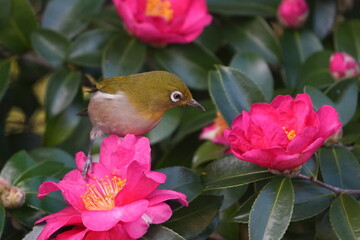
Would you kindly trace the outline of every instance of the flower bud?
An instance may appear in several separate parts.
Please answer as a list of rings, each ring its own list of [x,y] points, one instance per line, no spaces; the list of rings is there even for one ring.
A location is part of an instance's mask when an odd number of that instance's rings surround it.
[[[277,16],[280,22],[284,27],[293,28],[298,28],[302,26],[305,22],[308,16],[309,10],[308,11],[308,6],[305,0],[283,0],[279,6],[277,12]]]
[[[25,195],[24,191],[19,188],[15,187],[11,187],[10,189],[7,189],[2,193],[1,198],[4,207],[9,208],[16,208],[20,207],[24,204],[25,200]]]
[[[338,81],[348,78],[356,77],[360,74],[360,69],[358,64],[354,58],[346,53],[342,52],[336,52],[332,54],[332,55],[329,62],[329,66],[330,72],[334,79]]]

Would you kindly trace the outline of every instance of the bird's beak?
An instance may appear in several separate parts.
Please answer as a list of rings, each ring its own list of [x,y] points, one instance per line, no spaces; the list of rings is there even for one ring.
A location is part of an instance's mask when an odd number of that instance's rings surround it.
[[[203,111],[205,111],[205,109],[200,103],[199,104],[196,100],[192,99],[188,101],[187,104],[187,105],[196,107],[202,110]]]

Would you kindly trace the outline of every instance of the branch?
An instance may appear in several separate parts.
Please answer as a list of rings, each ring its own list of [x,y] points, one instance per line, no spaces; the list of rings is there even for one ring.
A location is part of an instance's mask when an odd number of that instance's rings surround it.
[[[344,189],[327,184],[321,181],[316,179],[316,178],[308,176],[302,174],[298,174],[297,177],[302,179],[307,180],[319,185],[320,186],[328,189],[334,192],[338,195],[339,195],[342,193],[344,193],[354,195],[358,195],[360,194],[360,190],[346,189]]]

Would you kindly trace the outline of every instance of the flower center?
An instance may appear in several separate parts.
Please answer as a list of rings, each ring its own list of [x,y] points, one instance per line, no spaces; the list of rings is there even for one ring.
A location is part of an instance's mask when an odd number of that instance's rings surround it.
[[[96,181],[96,184],[91,185],[87,184],[88,189],[85,194],[81,196],[87,210],[110,210],[115,207],[115,202],[114,200],[117,194],[124,186],[126,182],[126,179],[122,180],[121,178],[114,176],[110,179],[107,175],[104,179],[100,179],[99,181],[96,177],[92,178]]]
[[[285,132],[287,136],[287,137],[289,140],[293,140],[296,136],[295,130],[292,130],[288,131],[287,132],[286,127],[282,127],[282,128]]]
[[[219,128],[217,132],[216,136],[219,136],[223,134],[224,130],[229,128],[227,123],[223,117],[218,111],[217,113],[217,117],[214,121],[215,125]]]
[[[170,21],[173,17],[173,10],[171,7],[171,2],[168,0],[147,0],[146,11],[146,16],[153,17],[161,17],[165,19],[166,21]]]

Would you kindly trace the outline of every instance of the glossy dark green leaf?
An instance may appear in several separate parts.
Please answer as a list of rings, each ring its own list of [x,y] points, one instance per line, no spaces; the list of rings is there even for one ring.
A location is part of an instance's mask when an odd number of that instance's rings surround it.
[[[139,239],[144,240],[185,240],[185,238],[181,237],[179,234],[168,228],[161,225],[151,225],[148,230],[146,234],[141,238]]]
[[[360,20],[349,20],[347,21],[343,21],[336,29],[334,38],[335,42],[335,47],[337,51],[345,52],[353,56],[359,63],[360,61],[360,33],[358,29],[360,29]]]
[[[38,54],[52,65],[52,66],[57,67],[64,65],[67,59],[67,55],[71,45],[71,42],[62,35],[52,30],[46,29],[38,29],[32,34],[31,38],[31,42],[33,47]]]
[[[104,77],[111,77],[121,75],[125,75],[137,73],[143,65],[145,60],[146,54],[146,46],[137,39],[133,37],[129,37],[125,35],[118,35],[109,41],[107,45],[104,50],[102,58],[102,69]]]
[[[215,189],[215,190],[206,191],[206,194],[218,196],[222,196],[223,198],[223,203],[220,209],[220,211],[225,211],[223,210],[227,209],[233,205],[237,202],[238,202],[240,198],[244,195],[248,188],[248,185],[244,185],[240,186],[231,188]]]
[[[319,157],[321,170],[324,181],[329,184],[337,187],[353,189],[360,189],[360,165],[353,153],[348,150],[344,147],[336,147],[332,148],[322,148],[319,153]]]
[[[281,239],[285,232],[290,222],[293,210],[294,200],[294,189],[290,178],[276,178],[264,187],[258,196],[251,210],[249,220],[249,237],[254,240],[261,239]]]
[[[114,31],[107,30],[103,29],[94,29],[96,30],[91,30],[84,33],[79,36],[74,42],[69,54],[69,61],[70,61],[76,64],[92,67],[101,67],[101,62],[102,52],[105,46],[114,34]]]
[[[301,31],[291,30],[286,30],[282,36],[280,40],[281,45],[283,54],[283,64],[285,72],[286,78],[285,82],[287,86],[291,88],[295,88],[298,84],[298,75],[301,67],[308,57],[314,53],[323,49],[322,45],[319,39],[312,32],[305,30]]]
[[[37,239],[40,234],[43,230],[46,225],[45,223],[41,224],[37,224],[37,225],[33,227],[32,231],[31,231],[28,233],[27,234],[23,239],[24,240],[32,240]]]
[[[52,118],[47,120],[47,123],[44,135],[44,146],[48,147],[52,147],[64,142],[68,138],[72,135],[72,134],[77,128],[81,120],[81,117],[77,115],[83,108],[81,101],[81,97],[78,92],[78,95],[72,103],[66,109],[56,116]]]
[[[159,142],[169,137],[176,129],[179,126],[182,113],[181,109],[179,108],[174,108],[165,112],[163,117],[158,125],[152,130],[145,135],[149,138],[151,144],[154,144]]]
[[[274,175],[267,171],[267,169],[262,168],[254,164],[240,160],[231,155],[229,155],[222,158],[211,163],[205,168],[204,175],[204,181],[207,189],[211,189],[228,188],[235,187],[247,184],[261,180],[265,179],[272,178]]]
[[[317,1],[313,1],[309,2],[310,8],[310,21],[311,27],[313,30],[317,35],[321,39],[325,38],[330,32],[331,31],[336,18],[337,8],[336,4],[336,0],[321,0]]]
[[[251,196],[240,206],[240,207],[234,214],[232,219],[234,222],[243,223],[248,223],[249,221],[250,212],[254,203],[255,199],[256,201],[257,195],[255,194]]]
[[[11,0],[0,0],[0,4],[1,8],[0,9],[0,28],[7,23],[9,18],[10,18],[11,8]]]
[[[320,109],[321,106],[325,105],[329,105],[334,107],[335,109],[335,105],[334,103],[331,99],[318,89],[314,87],[310,86],[305,86],[304,89],[304,93],[305,93],[309,94],[311,98],[313,103],[313,107],[316,111]]]
[[[219,13],[226,15],[249,16],[254,16],[275,17],[277,8],[281,0],[207,0],[208,5],[211,12]]]
[[[282,58],[280,46],[278,41],[273,31],[266,21],[263,18],[257,17],[250,19],[241,19],[241,22],[237,23],[232,23],[230,22],[224,25],[224,32],[225,36],[234,47],[240,52],[253,52],[257,53],[263,57],[267,62],[274,63],[280,63]]]
[[[4,206],[1,203],[0,208],[0,237],[2,237],[3,232],[5,224],[6,216],[6,214]]]
[[[170,220],[165,223],[164,225],[169,228],[178,233],[186,239],[190,239],[197,236],[207,229],[217,215],[221,205],[222,201],[222,197],[202,195],[192,201],[188,207],[184,207],[174,212]]]
[[[74,72],[64,69],[53,74],[50,78],[47,85],[45,99],[45,109],[47,117],[51,118],[56,116],[69,107],[76,95],[79,90],[81,79],[80,73]]]
[[[29,39],[31,32],[37,28],[37,22],[33,10],[29,1],[25,0],[13,0],[9,1],[0,1],[2,11],[9,11],[1,16],[5,17],[0,21],[4,21],[0,25],[0,43],[10,50],[11,52],[18,53],[22,53],[30,49],[31,47]]]
[[[244,53],[240,53],[234,56],[230,64],[230,66],[239,70],[245,74],[248,78],[258,85],[262,92],[265,98],[268,102],[272,100],[273,96],[274,85],[274,81],[269,67],[266,62],[262,57],[257,54],[253,52],[246,52]]]
[[[335,107],[339,115],[342,122],[343,126],[347,124],[355,114],[357,106],[358,92],[358,85],[354,79],[349,79],[340,81],[333,85],[325,92],[328,97],[335,103]]]
[[[332,201],[335,197],[335,193],[325,188],[318,186],[311,182],[305,181],[293,181],[293,185],[295,193],[295,199],[293,212],[291,221],[296,221],[306,219],[314,216],[318,214],[328,208]]]
[[[189,169],[182,167],[172,167],[156,170],[163,173],[167,175],[166,182],[162,184],[157,188],[162,189],[167,189],[172,190],[183,193],[187,196],[187,201],[191,201],[197,197],[202,191],[204,187],[203,183],[198,175]]]
[[[319,170],[319,163],[314,155],[302,165],[301,172],[302,174],[316,178],[317,178]]]
[[[9,83],[11,78],[11,59],[7,59],[0,62],[0,80],[1,78],[0,85],[0,103],[5,93],[8,88]]]
[[[61,163],[49,160],[47,161],[43,161],[36,164],[30,167],[21,174],[15,179],[13,184],[16,185],[23,181],[28,179],[31,178],[41,176],[51,176],[55,174],[60,171],[64,168],[64,165]]]
[[[210,141],[206,141],[197,149],[193,157],[192,163],[192,167],[195,169],[201,165],[208,162],[209,161],[217,159],[224,155],[226,149],[228,149],[228,146],[220,145],[221,144],[216,144]]]
[[[216,115],[216,110],[214,104],[211,100],[203,100],[205,101],[200,101],[200,103],[206,110],[205,112],[200,110],[197,108],[191,107],[183,108],[183,112],[179,127],[176,133],[176,134],[172,140],[177,143],[178,142],[188,135],[201,129],[205,126],[211,123],[214,119]]]
[[[30,229],[34,226],[34,224],[40,217],[44,216],[44,213],[43,212],[36,209],[25,204],[19,208],[12,209],[9,211],[12,217],[15,220],[24,226],[25,226]]]
[[[251,104],[258,102],[264,102],[265,100],[261,90],[256,84],[241,72],[233,68],[224,66],[218,66],[218,70],[215,72],[211,72],[209,82],[209,89],[211,97],[218,109],[221,113],[228,124],[230,126],[234,118],[244,110],[249,110]]]
[[[12,183],[15,179],[23,173],[29,168],[36,164],[36,162],[28,155],[26,151],[23,150],[18,152],[11,156],[11,158],[7,160],[4,166],[1,171],[0,175]]]
[[[316,52],[306,59],[299,72],[297,83],[299,88],[301,88],[305,85],[320,88],[327,86],[335,82],[332,77],[329,70],[329,60],[332,53],[331,51],[326,50],[324,51]]]
[[[345,194],[341,194],[338,198],[333,201],[330,208],[330,221],[334,231],[340,239],[360,239],[360,206],[358,201],[354,197]]]
[[[34,160],[38,162],[52,160],[50,161],[55,161],[64,164],[65,167],[74,169],[75,168],[76,168],[74,157],[61,149],[57,148],[37,148],[29,152],[29,154]]]
[[[207,80],[208,72],[214,69],[214,64],[220,64],[220,60],[210,51],[204,47],[198,44],[192,43],[193,44],[179,45],[175,45],[169,46],[165,48],[154,49],[153,56],[156,63],[162,68],[177,75],[191,88],[201,90],[207,89]]]
[[[318,215],[316,218],[316,232],[315,239],[318,240],[338,240],[338,238],[334,232],[331,226],[329,217],[329,213],[324,214],[326,215]]]
[[[105,0],[50,0],[45,9],[42,19],[42,25],[44,28],[51,29],[60,33],[68,37],[72,37],[84,29],[88,23],[87,18],[99,11]]]

